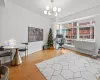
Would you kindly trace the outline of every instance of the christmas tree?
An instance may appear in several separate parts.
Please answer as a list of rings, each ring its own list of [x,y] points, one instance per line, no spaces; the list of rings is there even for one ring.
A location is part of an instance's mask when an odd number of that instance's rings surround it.
[[[52,29],[50,28],[48,37],[48,41],[47,42],[48,46],[53,46],[53,40],[52,33]]]

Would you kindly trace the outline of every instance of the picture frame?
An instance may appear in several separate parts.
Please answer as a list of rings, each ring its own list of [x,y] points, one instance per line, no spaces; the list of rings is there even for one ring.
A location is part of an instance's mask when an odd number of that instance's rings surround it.
[[[43,41],[43,29],[41,28],[29,27],[28,28],[28,42],[34,42],[39,41]]]

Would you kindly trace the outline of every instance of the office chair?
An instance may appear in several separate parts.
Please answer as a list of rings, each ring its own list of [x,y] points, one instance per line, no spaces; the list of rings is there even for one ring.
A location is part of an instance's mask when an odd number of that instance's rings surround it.
[[[63,38],[59,38],[57,42],[59,45],[58,49],[65,49],[63,46],[65,42],[65,39]]]

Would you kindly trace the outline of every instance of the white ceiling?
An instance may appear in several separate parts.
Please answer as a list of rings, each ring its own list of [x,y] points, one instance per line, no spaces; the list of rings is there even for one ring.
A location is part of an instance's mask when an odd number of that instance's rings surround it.
[[[59,18],[72,14],[86,9],[91,8],[95,6],[96,6],[100,5],[100,0],[54,0],[54,3],[56,7],[58,7],[62,8],[62,11],[59,13],[58,18]],[[50,5],[50,0],[8,0],[10,1],[21,6],[30,10],[44,17],[50,18],[52,17],[48,17],[47,15],[44,15],[45,6],[48,5]]]

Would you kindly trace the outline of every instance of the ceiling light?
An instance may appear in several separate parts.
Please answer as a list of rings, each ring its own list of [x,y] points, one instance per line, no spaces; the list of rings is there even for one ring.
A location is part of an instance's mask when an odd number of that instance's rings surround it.
[[[61,10],[61,8],[58,8],[58,12],[62,11]]]
[[[51,12],[48,12],[48,15],[51,15]]]
[[[51,0],[51,6],[50,7],[48,6],[47,5],[45,9],[47,10],[44,10],[44,14],[47,15],[52,15],[53,14],[55,16],[59,15],[58,14],[61,10],[61,8],[54,7],[53,2],[54,4],[54,0]]]
[[[53,7],[53,11],[57,11],[57,8],[55,7]]]
[[[59,13],[55,12],[55,16],[59,15],[57,14]]]
[[[47,11],[45,9],[44,14],[47,14]]]
[[[46,10],[49,10],[49,6],[46,6]]]

